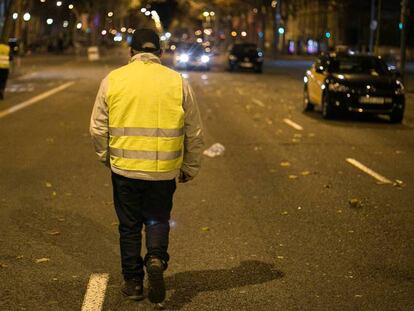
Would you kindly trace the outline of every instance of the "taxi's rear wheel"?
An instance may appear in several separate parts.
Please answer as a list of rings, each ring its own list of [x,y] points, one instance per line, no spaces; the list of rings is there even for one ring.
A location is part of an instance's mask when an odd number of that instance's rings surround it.
[[[306,112],[312,111],[314,110],[314,106],[310,101],[308,88],[305,85],[304,89],[303,98],[303,111]]]

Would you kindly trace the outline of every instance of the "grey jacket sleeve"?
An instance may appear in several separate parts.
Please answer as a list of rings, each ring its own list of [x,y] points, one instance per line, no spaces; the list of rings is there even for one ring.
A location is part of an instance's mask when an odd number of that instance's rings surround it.
[[[203,128],[198,105],[192,88],[187,80],[183,79],[183,90],[184,95],[183,106],[185,114],[184,129],[185,136],[184,139],[184,161],[181,170],[191,177],[195,177],[198,173],[201,165],[201,160],[204,143],[203,138]]]
[[[92,113],[90,124],[90,132],[96,152],[101,162],[109,166],[109,154],[108,150],[109,142],[109,128],[108,109],[106,101],[107,85],[109,84],[106,77],[102,82],[99,89],[95,102]]]

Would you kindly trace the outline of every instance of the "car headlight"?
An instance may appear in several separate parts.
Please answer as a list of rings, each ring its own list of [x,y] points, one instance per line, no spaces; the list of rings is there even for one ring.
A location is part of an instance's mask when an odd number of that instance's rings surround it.
[[[329,86],[329,90],[335,92],[346,92],[350,91],[350,89],[349,87],[342,84],[336,82],[334,83],[330,83]]]
[[[395,93],[397,95],[403,95],[405,93],[405,89],[403,84],[400,80],[396,80],[396,84]]]
[[[179,61],[185,63],[189,61],[189,55],[187,54],[181,54],[179,57]]]
[[[210,61],[210,57],[206,55],[202,55],[201,58],[202,63],[208,63]]]
[[[229,56],[229,60],[234,61],[238,60],[236,59],[238,58],[234,55],[230,54]]]

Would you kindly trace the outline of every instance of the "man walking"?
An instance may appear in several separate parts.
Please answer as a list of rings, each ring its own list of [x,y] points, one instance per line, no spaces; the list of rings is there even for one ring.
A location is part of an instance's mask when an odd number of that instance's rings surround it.
[[[4,100],[4,94],[7,82],[9,76],[10,64],[10,46],[2,41],[0,41],[0,100]]]
[[[129,64],[113,71],[102,81],[92,113],[90,129],[96,151],[101,161],[111,167],[113,188],[114,204],[119,221],[120,245],[123,277],[125,281],[121,290],[129,299],[140,300],[144,298],[143,291],[144,265],[148,275],[149,286],[148,299],[154,303],[161,303],[165,298],[165,288],[163,275],[168,263],[169,222],[173,196],[176,188],[176,178],[184,184],[195,177],[199,171],[203,141],[203,134],[199,110],[190,85],[176,72],[162,65],[159,58],[161,54],[160,39],[154,31],[147,29],[135,30],[131,44],[131,58]],[[145,224],[147,254],[143,260],[141,256],[141,231]]]

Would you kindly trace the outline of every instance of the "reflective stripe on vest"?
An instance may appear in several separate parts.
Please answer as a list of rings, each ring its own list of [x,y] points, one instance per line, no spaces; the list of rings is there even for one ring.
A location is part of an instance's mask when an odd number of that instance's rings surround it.
[[[178,137],[183,135],[184,134],[184,130],[183,128],[177,129],[171,129],[149,128],[134,128],[128,127],[130,128],[109,128],[109,134],[112,136],[138,136],[161,137]]]
[[[0,44],[0,68],[5,69],[11,68],[10,67],[10,55],[9,57],[10,52],[10,48],[9,46],[4,44]]]
[[[167,172],[179,169],[182,165],[184,134],[184,113],[182,105],[183,97],[182,78],[178,73],[159,64],[149,62],[135,61],[114,71],[108,77],[108,89],[106,101],[108,105],[109,115],[110,153],[111,165],[121,170],[155,172]]]

